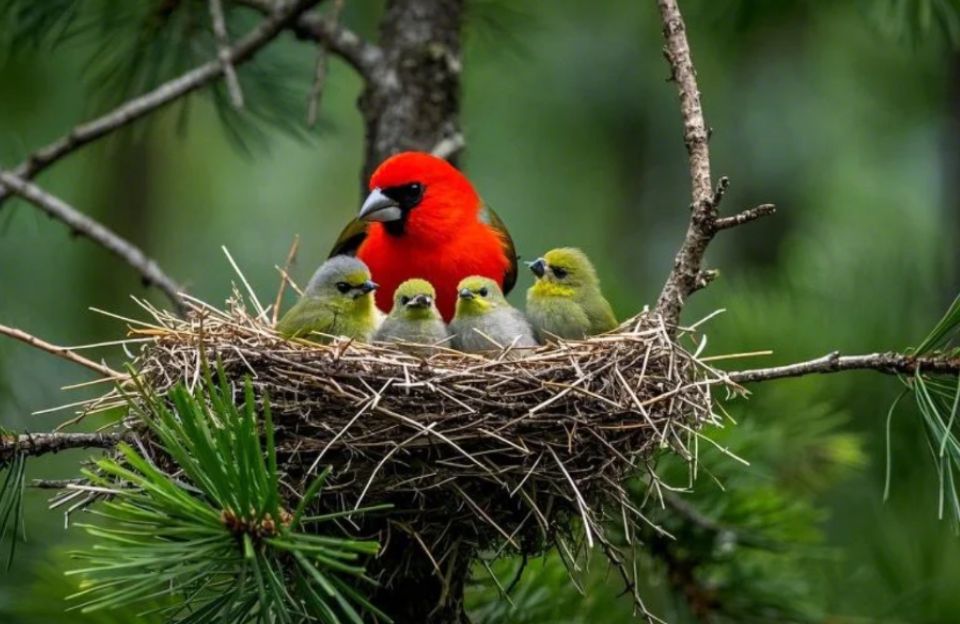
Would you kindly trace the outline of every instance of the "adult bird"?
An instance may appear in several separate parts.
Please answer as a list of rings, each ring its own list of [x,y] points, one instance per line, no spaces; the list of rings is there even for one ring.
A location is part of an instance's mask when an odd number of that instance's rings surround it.
[[[453,318],[457,297],[457,284],[466,276],[479,275],[493,279],[504,293],[509,292],[517,279],[517,257],[510,235],[500,218],[483,203],[470,181],[459,171],[444,160],[422,152],[404,152],[388,158],[374,171],[369,184],[370,192],[360,210],[358,217],[343,230],[329,255],[355,255],[369,266],[374,280],[381,286],[376,293],[377,306],[385,312],[390,310],[396,288],[407,279],[422,278],[434,285],[437,293],[436,305],[447,322]]]

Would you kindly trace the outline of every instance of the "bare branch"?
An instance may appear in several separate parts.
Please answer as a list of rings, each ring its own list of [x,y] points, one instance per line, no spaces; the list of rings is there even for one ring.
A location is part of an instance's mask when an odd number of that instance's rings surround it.
[[[133,436],[131,431],[111,433],[44,433],[12,435],[0,435],[0,462],[8,461],[16,452],[30,456],[38,456],[58,452],[69,449],[84,448],[102,448],[107,449],[115,447],[118,443]]]
[[[439,158],[447,160],[454,156],[464,149],[466,143],[463,135],[459,133],[444,138],[437,143],[431,150],[431,154]]]
[[[709,136],[700,101],[700,95],[683,20],[676,0],[657,0],[666,41],[664,51],[672,71],[672,78],[677,84],[684,127],[684,142],[687,148],[692,191],[692,215],[684,241],[676,256],[673,268],[661,292],[656,309],[668,325],[676,325],[687,296],[695,290],[703,256],[714,232],[711,226],[716,217],[711,177],[708,140]]]
[[[116,256],[139,272],[145,285],[158,287],[173,303],[179,313],[184,309],[180,295],[181,287],[140,249],[101,224],[51,194],[11,173],[0,170],[0,191],[12,192],[22,197],[53,218],[67,225],[73,233],[84,236]]]
[[[241,109],[245,103],[235,68],[231,60],[229,39],[223,7],[222,0],[208,0],[212,26],[218,49],[218,58],[222,66],[228,90],[233,106],[237,109]]]
[[[762,204],[753,208],[745,210],[735,215],[716,219],[714,225],[714,229],[718,231],[741,225],[760,218],[766,216],[775,214],[777,208],[772,204]]]
[[[22,163],[13,169],[11,173],[27,181],[60,159],[83,146],[127,125],[153,111],[208,84],[223,74],[225,65],[218,59],[207,63],[161,85],[149,92],[125,103],[106,114],[75,127],[65,136],[34,152]],[[295,0],[284,9],[273,12],[230,50],[227,59],[234,67],[249,60],[262,48],[276,37],[289,22],[306,10],[317,4],[318,0]],[[11,192],[0,189],[0,203],[9,196]]]
[[[855,370],[870,370],[893,375],[912,375],[919,371],[932,374],[956,375],[960,374],[960,357],[940,356],[914,356],[893,352],[877,353],[862,355],[841,356],[839,352],[833,352],[822,357],[807,361],[775,367],[728,372],[728,376],[731,381],[742,384],[792,377]]]
[[[325,84],[328,71],[328,49],[320,43],[317,47],[317,54],[314,79],[308,98],[307,123],[309,127],[313,128],[317,122],[319,114],[319,105]],[[337,27],[345,0],[334,0],[333,5],[325,15],[325,19],[330,23],[331,27]]]
[[[384,53],[378,46],[364,39],[338,22],[334,24],[321,15],[309,14],[302,15],[290,25],[293,33],[300,39],[316,41],[349,64],[366,79],[373,80]],[[238,3],[264,13],[270,13],[274,8],[275,4],[274,0],[237,0]]]
[[[682,309],[689,295],[707,285],[715,275],[700,269],[708,246],[717,232],[775,212],[773,205],[765,204],[728,218],[718,218],[718,209],[729,184],[727,177],[720,178],[714,191],[712,184],[709,145],[710,132],[705,120],[700,98],[700,93],[684,23],[677,0],[657,0],[662,22],[665,41],[664,54],[671,68],[671,78],[677,85],[684,130],[684,141],[687,151],[692,194],[691,215],[686,234],[657,302],[656,310],[663,318],[668,327],[675,327],[679,321]]]
[[[128,376],[113,370],[107,366],[88,359],[65,347],[54,345],[21,330],[0,324],[0,335],[5,335],[25,343],[31,346],[85,367],[98,373],[104,377],[120,380],[126,380]]]

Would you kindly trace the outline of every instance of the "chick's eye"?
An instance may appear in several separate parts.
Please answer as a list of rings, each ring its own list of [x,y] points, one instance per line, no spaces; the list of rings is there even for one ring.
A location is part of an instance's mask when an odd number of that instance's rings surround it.
[[[485,286],[478,291],[478,292],[481,297],[485,297],[489,295],[488,290]]]
[[[400,302],[404,305],[408,304],[410,301],[410,297],[406,296],[401,296]]]
[[[568,275],[568,271],[562,268],[558,267],[553,267],[552,270],[553,274],[559,279],[563,279]]]
[[[339,292],[344,294],[351,290],[351,286],[349,283],[341,281],[336,283],[336,287]]]

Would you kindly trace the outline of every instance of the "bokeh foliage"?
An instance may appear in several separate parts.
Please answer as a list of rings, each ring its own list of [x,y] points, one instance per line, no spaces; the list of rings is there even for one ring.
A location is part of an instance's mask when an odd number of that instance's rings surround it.
[[[708,259],[722,277],[694,299],[687,313],[691,320],[722,307],[728,311],[707,324],[710,352],[718,354],[773,349],[775,356],[725,363],[749,366],[804,359],[835,350],[863,352],[918,345],[958,290],[958,203],[950,183],[960,172],[960,57],[956,56],[958,3],[953,0],[791,1],[692,0],[683,3],[710,124],[715,171],[734,181],[724,205],[729,210],[769,201],[779,205],[779,215],[720,236]],[[920,410],[904,400],[890,424],[890,496],[884,504],[887,410],[902,388],[898,381],[868,372],[757,385],[751,398],[727,402],[734,424],[712,436],[750,463],[749,468],[705,447],[692,501],[724,530],[690,529],[669,508],[653,516],[680,535],[672,559],[697,562],[696,576],[725,607],[729,621],[960,622],[960,544],[949,521],[938,521],[939,492]],[[529,258],[556,244],[580,244],[595,259],[616,308],[624,316],[654,301],[685,227],[688,186],[675,94],[660,54],[661,39],[653,3],[512,3],[477,0],[472,9],[464,76],[465,165],[482,193],[509,224],[521,254]],[[296,274],[303,280],[320,260],[356,206],[363,131],[354,108],[360,82],[341,64],[334,62],[322,105],[325,132],[307,132],[302,124],[314,56],[310,46],[286,36],[239,76],[254,110],[237,114],[199,94],[118,138],[87,148],[41,177],[47,187],[148,249],[168,271],[204,299],[219,301],[229,294],[231,273],[218,248],[227,243],[259,293],[274,293],[277,271],[295,232],[304,238]],[[123,71],[133,57],[163,52],[117,31],[115,52],[104,56],[98,32],[57,40],[60,21],[40,37],[13,40],[9,13],[0,12],[6,52],[1,61],[0,131],[0,163],[7,167],[102,107],[213,54],[211,41],[201,30],[154,74]],[[116,339],[124,327],[86,310],[90,306],[136,315],[127,293],[143,294],[135,275],[19,202],[0,207],[0,321],[66,344]],[[555,559],[530,562],[508,606],[480,568],[470,599],[479,622],[630,622],[618,577],[596,559],[583,579],[588,598],[574,592]],[[16,574],[0,575],[0,617],[9,622],[41,622],[72,588],[55,573],[63,548],[84,545],[80,530],[65,531],[39,492],[26,493],[26,530]],[[0,341],[0,426],[43,431],[63,419],[63,415],[30,416],[29,412],[88,396],[92,389],[62,393],[58,387],[86,379],[82,372],[19,345]],[[696,621],[687,601],[673,589],[666,559],[641,552],[638,564],[650,581],[643,594],[651,609],[671,621]],[[70,477],[83,453],[30,462],[28,476]],[[378,3],[348,2],[344,20],[373,36]],[[115,3],[57,2],[83,8],[85,20]],[[501,583],[509,583],[519,562],[493,564]],[[664,465],[678,487],[690,486],[681,467]],[[238,13],[230,32],[241,34],[253,21]],[[238,135],[250,149],[236,150]],[[103,352],[115,364],[123,355]]]

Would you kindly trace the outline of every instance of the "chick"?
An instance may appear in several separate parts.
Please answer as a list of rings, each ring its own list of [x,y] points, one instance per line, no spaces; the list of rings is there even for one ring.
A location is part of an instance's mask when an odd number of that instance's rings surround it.
[[[286,338],[302,337],[321,342],[329,342],[332,336],[343,336],[364,342],[369,341],[377,327],[378,318],[372,293],[377,288],[366,265],[355,257],[337,256],[328,260],[318,268],[306,287],[303,297],[281,318],[276,327],[277,332]]]
[[[556,337],[567,339],[578,339],[613,330],[618,324],[610,305],[601,292],[599,280],[592,264],[588,258],[580,249],[568,247],[549,250],[543,257],[528,263],[537,280],[528,290],[526,312],[541,341]]]
[[[433,286],[423,279],[414,278],[402,282],[395,292],[392,309],[389,315],[373,336],[373,341],[409,343],[436,345],[448,340],[449,333],[435,304],[436,295]],[[429,348],[410,350],[416,353],[426,355],[430,352]]]
[[[454,348],[467,352],[479,352],[497,350],[510,346],[524,348],[538,346],[533,330],[523,313],[511,306],[506,300],[496,282],[488,278],[477,276],[464,278],[458,285],[458,296],[454,317],[450,325]]]

